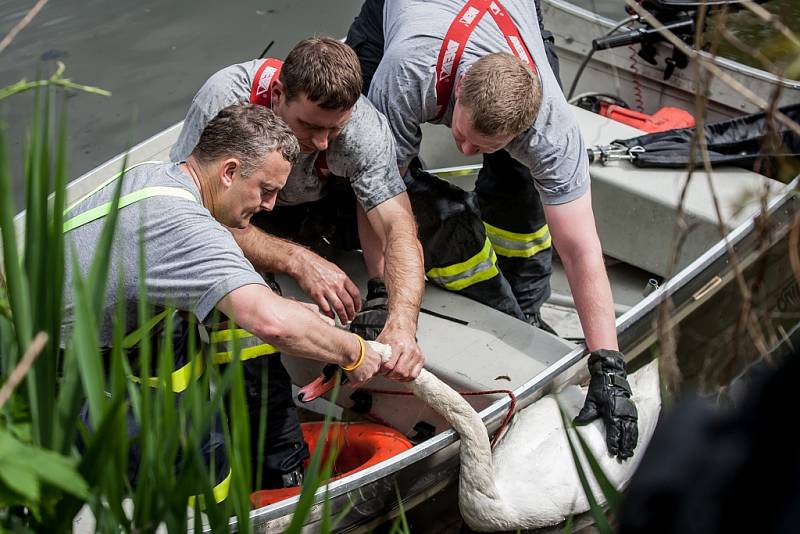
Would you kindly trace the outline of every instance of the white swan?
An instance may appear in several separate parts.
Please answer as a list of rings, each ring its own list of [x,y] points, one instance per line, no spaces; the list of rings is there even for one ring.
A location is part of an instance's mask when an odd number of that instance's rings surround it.
[[[417,379],[409,383],[413,392],[449,422],[460,435],[460,459],[459,506],[464,520],[473,530],[488,531],[540,528],[562,522],[570,515],[587,511],[589,506],[579,482],[555,399],[551,396],[545,397],[518,413],[492,453],[484,424],[473,408],[457,393],[429,372],[424,369]],[[655,361],[628,377],[639,414],[639,441],[633,457],[622,463],[607,454],[603,427],[600,419],[578,429],[611,481],[618,487],[624,486],[632,475],[653,433],[660,409],[658,367]],[[586,390],[577,386],[567,386],[557,395],[569,419],[576,415],[583,404]],[[594,485],[594,492],[603,503],[602,495]],[[585,472],[589,472],[586,462],[582,460]]]

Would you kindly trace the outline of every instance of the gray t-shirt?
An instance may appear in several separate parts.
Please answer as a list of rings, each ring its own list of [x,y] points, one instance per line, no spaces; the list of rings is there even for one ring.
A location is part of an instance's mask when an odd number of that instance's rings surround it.
[[[292,170],[285,187],[278,194],[277,205],[295,205],[317,200],[325,196],[329,179],[348,178],[358,200],[366,211],[405,191],[405,186],[398,172],[394,158],[395,150],[393,137],[386,120],[363,95],[355,105],[350,119],[337,137],[330,143],[326,153],[327,166],[333,177],[320,179],[314,172],[314,163],[319,153],[302,154]],[[233,104],[249,102],[251,86],[262,60],[254,60],[249,62],[230,66],[219,71],[209,78],[194,97],[179,137],[170,154],[171,160],[177,162],[185,160],[197,144],[203,129],[221,109]]]
[[[135,329],[139,286],[139,242],[143,239],[144,247],[145,287],[149,304],[158,307],[170,306],[193,313],[202,322],[225,295],[240,287],[251,284],[265,285],[264,281],[244,256],[230,232],[213,217],[200,201],[200,193],[193,180],[174,163],[148,163],[131,168],[123,177],[122,195],[150,187],[170,187],[188,191],[195,200],[170,196],[152,196],[120,209],[112,254],[105,302],[100,324],[100,340],[103,346],[109,346],[112,339],[112,328],[118,293],[125,299],[126,334]],[[74,320],[72,251],[84,277],[89,271],[106,218],[104,217],[66,232],[65,313],[63,327],[65,338],[69,335]],[[75,206],[66,216],[65,220],[112,200],[115,185],[114,181]]]
[[[453,94],[446,112],[439,121],[433,121],[437,111],[435,87],[437,59],[444,36],[463,4],[452,0],[394,0],[385,4],[383,18],[385,44],[383,58],[371,82],[369,97],[377,109],[386,115],[395,137],[398,166],[405,167],[419,152],[422,135],[420,125],[426,122],[437,122],[450,126],[455,98]],[[540,111],[531,128],[514,139],[505,149],[516,159],[530,168],[542,200],[546,204],[561,204],[579,198],[587,191],[589,183],[588,164],[584,143],[575,120],[547,60],[533,0],[502,0],[502,4],[511,17],[535,61],[542,83],[543,99]],[[488,53],[512,51],[491,15],[486,13],[467,42],[455,79],[459,79],[473,62]]]

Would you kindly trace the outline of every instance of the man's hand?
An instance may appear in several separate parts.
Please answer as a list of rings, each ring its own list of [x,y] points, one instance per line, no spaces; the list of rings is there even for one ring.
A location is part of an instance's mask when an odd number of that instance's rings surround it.
[[[588,362],[591,377],[585,404],[574,421],[577,425],[586,424],[602,416],[605,426],[607,447],[610,454],[623,460],[632,456],[638,440],[637,411],[631,397],[631,390],[627,380],[623,355],[617,351],[601,349],[591,353]]]
[[[359,353],[357,353],[360,357],[361,343],[363,343],[365,354],[361,363],[352,371],[345,371],[348,378],[351,383],[356,386],[362,384],[372,378],[381,368],[382,360],[382,356],[367,343],[362,340],[358,347]]]
[[[411,381],[418,376],[424,365],[424,357],[413,335],[405,329],[395,328],[390,323],[378,336],[377,341],[392,346],[392,358],[381,366],[381,372],[391,379],[403,381]]]
[[[417,377],[424,364],[424,358],[415,338],[412,328],[401,328],[396,322],[387,321],[388,313],[387,308],[388,296],[386,287],[382,279],[375,278],[368,281],[368,287],[367,300],[362,309],[350,325],[350,331],[355,333],[367,340],[374,340],[391,346],[393,356],[381,366],[381,372],[389,378],[404,381],[412,380]]]
[[[287,273],[295,279],[300,287],[319,307],[321,312],[332,318],[335,312],[341,322],[346,323],[352,320],[360,309],[361,301],[359,289],[352,281],[339,267],[310,251],[303,249],[303,252],[295,255]]]

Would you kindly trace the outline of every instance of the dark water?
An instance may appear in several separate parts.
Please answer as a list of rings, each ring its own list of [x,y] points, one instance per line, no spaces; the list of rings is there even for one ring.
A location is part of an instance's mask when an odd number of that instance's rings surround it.
[[[70,176],[76,177],[125,149],[130,142],[137,143],[182,119],[194,92],[211,73],[224,66],[257,57],[270,41],[275,41],[269,54],[282,58],[297,41],[311,34],[344,35],[362,0],[306,0],[288,1],[244,0],[222,3],[206,0],[118,2],[107,0],[74,0],[67,2],[50,1],[34,20],[0,56],[0,88],[23,78],[34,79],[38,68],[51,73],[57,59],[67,64],[66,75],[75,81],[112,91],[109,98],[71,92],[69,103]],[[731,17],[738,35],[750,46],[757,47],[783,63],[797,55],[768,27],[746,12]],[[30,111],[30,96],[17,96],[5,101],[3,118],[8,124],[9,153],[15,173],[21,170],[21,149]],[[33,6],[33,0],[0,0],[0,36],[4,35]],[[766,6],[796,30],[800,30],[800,2],[796,0],[772,0]],[[574,0],[579,4],[607,17],[624,18],[624,0]],[[19,181],[14,195],[18,202],[23,196]],[[728,50],[732,55],[743,56],[737,50]]]
[[[66,75],[75,81],[112,91],[109,98],[73,92],[69,98],[70,176],[76,177],[125,149],[131,141],[137,143],[182,119],[194,92],[211,73],[224,66],[257,57],[270,41],[275,42],[269,54],[282,58],[297,41],[311,34],[344,35],[363,0],[300,0],[292,1],[244,0],[222,3],[209,0],[193,0],[124,2],[107,0],[72,0],[68,2],[51,0],[34,20],[0,56],[0,87],[35,76],[38,68],[51,73],[58,59],[67,64]],[[784,63],[798,55],[771,29],[746,11],[732,16],[732,24],[742,40]],[[9,153],[15,172],[19,174],[22,143],[30,111],[30,95],[5,100],[3,118],[8,124]],[[4,35],[35,4],[33,0],[0,0],[0,36]],[[800,0],[773,0],[765,6],[800,33]],[[614,19],[625,17],[623,0],[574,0],[577,4]],[[20,184],[14,193],[18,202],[23,197]],[[743,60],[741,53],[728,47],[727,52]]]
[[[313,34],[344,36],[362,0],[310,1],[298,0],[290,1],[238,0],[234,2],[199,0],[121,2],[106,0],[51,0],[33,21],[0,56],[0,88],[24,78],[34,79],[38,68],[52,73],[57,59],[67,64],[66,76],[77,82],[111,90],[110,98],[74,92],[69,99],[70,176],[76,177],[124,150],[132,139],[134,144],[183,119],[192,96],[209,75],[224,66],[258,57],[269,42],[275,40],[269,55],[283,57],[298,40]],[[8,124],[9,155],[17,176],[21,167],[22,142],[27,127],[32,98],[26,95],[5,100],[3,118]],[[0,39],[35,4],[33,0],[0,0]],[[18,206],[23,194],[21,180],[16,181],[15,196]]]

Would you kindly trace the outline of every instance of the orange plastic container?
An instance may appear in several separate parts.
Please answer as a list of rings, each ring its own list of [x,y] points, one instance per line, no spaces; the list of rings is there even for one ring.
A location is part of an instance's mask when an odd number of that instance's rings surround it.
[[[332,423],[329,428],[328,436],[324,443],[323,465],[333,451],[338,451],[334,464],[334,475],[331,480],[336,480],[374,465],[412,447],[412,445],[404,435],[396,430],[386,426],[368,423]],[[301,487],[288,488],[261,490],[253,492],[250,497],[252,507],[259,508],[299,494]],[[323,423],[319,422],[302,423],[301,428],[312,455],[320,443]]]

